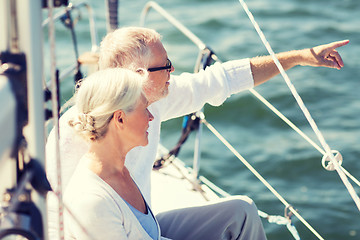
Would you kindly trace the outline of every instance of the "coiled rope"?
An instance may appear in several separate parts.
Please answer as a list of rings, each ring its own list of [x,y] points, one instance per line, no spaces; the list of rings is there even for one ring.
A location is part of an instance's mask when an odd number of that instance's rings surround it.
[[[252,14],[243,0],[239,0],[239,1],[254,27],[262,41],[267,50],[273,59],[276,65],[294,97],[316,135],[322,146],[325,150],[326,154],[330,159],[330,161],[339,175],[344,184],[355,203],[360,212],[360,200],[353,187],[347,178],[344,172],[340,167],[332,152],[330,148],[326,142],[323,136],[302,100],[278,59],[277,58],[266,38],[259,26],[255,20]]]

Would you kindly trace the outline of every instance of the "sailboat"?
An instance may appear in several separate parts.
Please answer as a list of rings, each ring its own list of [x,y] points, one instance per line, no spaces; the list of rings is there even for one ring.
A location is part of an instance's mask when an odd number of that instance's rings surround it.
[[[89,72],[96,69],[96,54],[98,43],[94,20],[93,10],[89,4],[85,2],[76,5],[63,1],[17,0],[5,0],[0,3],[1,28],[0,55],[1,66],[0,71],[0,101],[6,103],[0,110],[0,122],[2,129],[0,151],[0,191],[4,196],[4,200],[1,204],[0,219],[0,239],[47,239],[47,223],[45,198],[47,193],[52,190],[46,179],[46,174],[44,170],[45,156],[46,121],[53,118],[53,125],[57,127],[60,108],[59,95],[59,84],[70,75],[74,75],[75,81],[82,77],[81,68],[86,66]],[[298,232],[293,220],[292,214],[310,231],[319,239],[324,239],[299,213],[296,209],[277,192],[206,119],[204,114],[202,110],[185,117],[185,123],[178,143],[171,151],[160,145],[152,176],[152,208],[155,213],[182,207],[188,207],[198,205],[230,195],[200,174],[202,127],[206,127],[277,197],[284,206],[285,214],[271,215],[260,210],[258,214],[271,224],[286,226],[293,239],[300,239],[301,233]],[[76,54],[76,61],[71,61],[68,68],[59,73],[56,69],[56,61],[52,62],[50,72],[51,84],[44,80],[43,57],[43,28],[48,27],[50,45],[52,41],[55,20],[61,20],[68,28],[72,35],[72,40]],[[207,45],[163,8],[155,2],[148,2],[144,8],[141,18],[141,25],[145,25],[147,13],[153,10],[174,26],[179,31],[192,41],[199,51],[194,70],[199,71],[220,59]],[[78,51],[73,19],[71,13],[83,9],[88,11],[91,40],[91,49],[81,55]],[[194,160],[191,168],[178,158],[178,153],[191,132],[195,132]],[[359,182],[340,166],[341,154],[329,154],[322,150],[324,156],[322,165],[330,170],[338,170],[360,186]],[[253,94],[297,132],[307,141],[321,149],[256,91],[250,90]],[[107,30],[117,29],[117,1],[106,1],[108,12]],[[48,8],[49,17],[43,21],[43,8]],[[358,201],[358,196],[351,191],[354,201]],[[48,103],[51,99],[51,110],[46,110]],[[248,11],[244,2],[240,1],[244,7]],[[54,8],[59,10],[56,14]],[[50,46],[52,51],[54,46]]]

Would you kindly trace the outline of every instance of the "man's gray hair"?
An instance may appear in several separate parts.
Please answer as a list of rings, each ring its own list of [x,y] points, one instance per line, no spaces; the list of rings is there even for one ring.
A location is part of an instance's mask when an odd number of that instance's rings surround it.
[[[152,57],[152,53],[149,47],[149,44],[154,43],[161,40],[161,35],[152,29],[140,27],[124,27],[116,30],[106,35],[100,44],[100,48],[99,69],[113,68],[120,67],[130,69],[135,71],[139,68],[147,69],[151,58]]]

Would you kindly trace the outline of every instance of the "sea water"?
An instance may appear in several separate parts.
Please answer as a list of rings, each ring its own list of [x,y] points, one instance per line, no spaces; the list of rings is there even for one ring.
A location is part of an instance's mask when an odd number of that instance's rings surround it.
[[[275,52],[307,48],[344,39],[351,40],[348,45],[338,49],[346,65],[342,70],[297,66],[287,72],[291,80],[331,148],[340,151],[344,158],[343,167],[360,180],[360,4],[359,0],[316,0],[248,0],[247,4]],[[327,240],[351,240],[360,239],[360,213],[336,172],[326,171],[321,165],[322,154],[296,133],[248,91],[231,96],[220,108],[206,105],[204,109],[206,118],[263,177]],[[159,0],[158,3],[193,32],[216,53],[222,61],[259,56],[267,54],[266,50],[239,2],[235,0]],[[231,194],[244,194],[250,196],[261,210],[274,215],[283,215],[285,206],[204,126],[201,144],[202,156],[200,173]],[[159,31],[163,36],[163,43],[175,68],[174,74],[185,72],[192,72],[199,50],[177,30],[168,23],[158,14],[151,10],[146,25]],[[317,144],[321,145],[282,78],[278,76],[255,89],[295,124]],[[138,26],[141,12],[146,0],[119,1],[119,26]],[[60,68],[69,61],[75,60],[70,36],[61,24],[57,29],[57,55]],[[161,137],[164,145],[169,148],[175,145],[180,135],[182,119],[174,119],[163,124]],[[103,1],[94,1],[89,2],[94,8],[99,41],[106,34],[105,20],[105,9]],[[263,221],[269,240],[292,239],[285,226],[279,226]],[[82,51],[89,48],[90,40],[86,20],[78,23],[79,31],[76,37]],[[193,154],[194,136],[191,136],[178,156],[191,166]],[[294,216],[293,221],[299,232],[302,239],[318,239]],[[62,82],[62,101],[68,99],[73,92],[73,81]],[[360,187],[354,184],[357,194],[360,194]]]

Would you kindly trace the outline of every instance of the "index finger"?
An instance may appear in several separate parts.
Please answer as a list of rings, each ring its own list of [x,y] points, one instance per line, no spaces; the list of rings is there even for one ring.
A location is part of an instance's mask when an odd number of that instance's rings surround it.
[[[349,40],[344,40],[335,42],[329,44],[329,48],[330,47],[334,49],[339,48],[337,47],[341,47],[348,44],[349,42]]]

